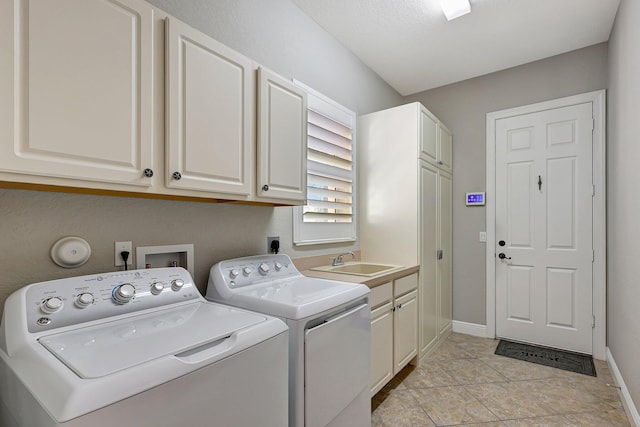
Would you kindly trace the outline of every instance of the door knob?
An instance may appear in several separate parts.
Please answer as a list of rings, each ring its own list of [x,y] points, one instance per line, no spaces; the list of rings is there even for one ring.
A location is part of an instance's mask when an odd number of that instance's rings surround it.
[[[504,240],[501,240],[498,242],[499,246],[503,247],[501,246],[505,246],[506,242]]]
[[[511,258],[512,257],[507,257],[504,253],[500,253],[499,252],[498,257],[503,260],[505,259],[510,260]]]

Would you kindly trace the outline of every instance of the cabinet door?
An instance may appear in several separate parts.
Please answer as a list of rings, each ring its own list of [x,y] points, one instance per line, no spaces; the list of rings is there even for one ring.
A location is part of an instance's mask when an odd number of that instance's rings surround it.
[[[452,215],[451,211],[452,199],[452,180],[451,176],[445,173],[441,172],[438,177],[439,197],[438,203],[439,231],[439,247],[442,255],[438,262],[438,297],[439,301],[438,328],[439,335],[446,333],[451,329],[452,325]]]
[[[443,124],[439,122],[438,125],[439,140],[438,149],[438,164],[441,169],[447,172],[452,173],[452,134]]]
[[[433,164],[437,164],[438,158],[438,119],[427,110],[421,107],[420,114],[420,157],[425,160]]]
[[[394,323],[394,375],[398,373],[402,368],[408,364],[411,359],[417,355],[417,334],[418,310],[417,291],[412,292],[395,300]]]
[[[375,395],[394,375],[393,356],[393,306],[391,300],[388,303],[373,310],[371,316],[371,396]]]
[[[0,18],[0,119],[0,170],[16,173],[143,186],[151,186],[151,180],[143,175],[144,169],[152,167],[153,8],[145,2],[134,0],[64,0],[50,1],[2,0]]]
[[[259,91],[258,100],[258,171],[257,192],[260,197],[294,200],[304,204],[306,200],[306,190],[307,170],[306,163],[307,143],[307,109],[306,92],[285,79],[266,69],[259,67],[258,72]]]
[[[419,325],[420,337],[420,354],[422,355],[433,347],[436,343],[438,334],[437,315],[438,306],[437,293],[438,271],[437,250],[439,249],[438,242],[438,170],[433,166],[421,161],[420,216],[421,220],[420,273],[419,277],[420,289],[420,321]]]
[[[254,87],[252,66],[250,60],[202,33],[173,18],[166,18],[166,55],[167,167],[166,185],[173,188],[188,189],[248,196],[251,191],[252,162],[252,130],[254,103],[253,99]]]

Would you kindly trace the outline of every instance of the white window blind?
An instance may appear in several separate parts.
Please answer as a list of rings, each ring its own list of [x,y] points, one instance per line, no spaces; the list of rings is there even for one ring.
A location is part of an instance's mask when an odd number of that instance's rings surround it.
[[[356,197],[355,132],[356,114],[299,82],[294,82],[307,91],[308,99],[307,178],[307,205],[294,210],[294,243],[298,245],[352,241],[356,239]]]
[[[307,152],[308,156],[307,165],[308,170],[307,185],[307,205],[303,209],[303,222],[352,222],[353,211],[352,207],[353,199],[352,129],[348,126],[333,119],[319,112],[309,108],[308,113],[308,133]]]

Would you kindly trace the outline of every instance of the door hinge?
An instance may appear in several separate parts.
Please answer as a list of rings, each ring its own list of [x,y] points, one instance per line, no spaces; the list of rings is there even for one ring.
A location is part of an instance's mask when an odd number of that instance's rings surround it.
[[[595,196],[596,188],[595,190],[595,185],[592,185],[592,197]]]
[[[596,322],[595,314],[594,316],[592,313],[592,328],[595,328]]]
[[[592,118],[592,130],[591,128],[592,132],[593,132],[595,128],[595,118]]]
[[[592,250],[592,262],[595,262],[595,250]]]

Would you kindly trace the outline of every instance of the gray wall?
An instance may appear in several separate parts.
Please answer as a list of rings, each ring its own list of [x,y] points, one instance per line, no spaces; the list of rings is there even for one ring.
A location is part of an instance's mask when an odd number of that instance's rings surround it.
[[[147,0],[152,4],[250,58],[283,76],[296,79],[360,114],[372,112],[402,103],[401,96],[343,46],[289,0]]]
[[[640,253],[640,229],[638,222],[640,215],[640,191],[638,185],[640,181],[640,51],[637,44],[640,39],[640,2],[633,0],[622,0],[618,12],[609,44],[608,143],[607,158],[607,257],[608,261],[607,280],[608,346],[637,407],[640,403],[640,370],[638,366],[638,356],[640,352],[640,281],[637,270],[637,260]]]
[[[453,132],[454,183],[453,194],[453,298],[454,320],[485,325],[486,318],[485,244],[479,242],[478,233],[486,229],[486,213],[484,207],[465,207],[465,192],[485,191],[485,160],[486,114],[490,112],[591,91],[607,87],[607,43],[597,45],[428,91],[408,97],[406,101],[419,101],[440,118]]]
[[[114,240],[133,241],[134,246],[195,243],[195,281],[204,290],[210,265],[225,258],[266,252],[266,236],[281,236],[281,251],[297,257],[357,249],[357,244],[330,245],[296,248],[292,246],[292,209],[94,196],[0,189],[0,308],[8,294],[22,286],[42,280],[113,270]],[[295,78],[332,98],[358,113],[365,113],[401,104],[402,98],[349,51],[323,30],[289,0],[195,0],[185,1],[153,0],[155,5],[265,66],[288,78]],[[80,268],[69,270],[58,267],[49,258],[50,248],[57,239],[67,235],[80,235],[91,244],[93,252],[90,261]]]

